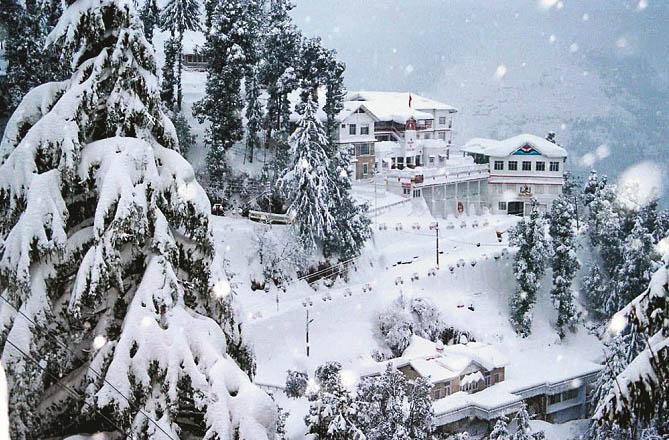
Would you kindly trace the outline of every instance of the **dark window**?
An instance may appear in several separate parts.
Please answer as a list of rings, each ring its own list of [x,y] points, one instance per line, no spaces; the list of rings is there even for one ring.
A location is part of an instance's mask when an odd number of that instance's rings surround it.
[[[517,161],[509,161],[508,164],[508,169],[512,171],[514,171],[518,169],[518,165]]]
[[[360,147],[360,155],[369,155],[370,153],[370,145],[368,144],[361,144]]]
[[[363,175],[367,175],[368,173],[368,165],[369,164],[365,163],[363,165]]]
[[[363,124],[365,125],[361,125],[360,132],[361,135],[368,135],[369,133],[369,125],[367,124]]]
[[[357,130],[356,124],[350,124],[349,127],[349,134],[352,135],[356,135],[356,128]]]
[[[503,170],[504,168],[504,162],[502,161],[494,161],[494,170]]]
[[[346,128],[346,124],[341,124],[341,128]]]
[[[550,171],[555,171],[555,172],[559,171],[559,162],[552,162],[551,160],[550,165]]]
[[[507,209],[507,202],[503,201],[499,201],[501,202],[498,202],[498,209],[501,211],[506,211]],[[497,379],[496,380],[497,382]]]
[[[522,170],[525,171],[531,171],[531,162],[529,161],[523,161],[522,164]]]
[[[561,400],[563,401],[576,399],[579,395],[579,390],[580,389],[576,388],[563,392],[562,395]]]
[[[439,124],[441,125],[445,125],[446,123],[446,117],[444,116],[440,116],[439,119]]]
[[[538,162],[537,161],[535,167],[536,171],[545,171],[545,162],[541,161]]]

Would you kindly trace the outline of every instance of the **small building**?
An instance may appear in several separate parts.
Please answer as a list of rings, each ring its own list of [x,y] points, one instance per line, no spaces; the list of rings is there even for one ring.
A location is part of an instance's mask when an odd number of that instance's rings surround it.
[[[203,71],[207,69],[208,60],[204,54],[203,49],[206,42],[206,38],[203,32],[197,31],[185,31],[182,46],[182,59],[183,67],[188,70]]]
[[[537,200],[540,211],[545,211],[551,207],[553,201],[562,191],[564,170],[567,154],[565,149],[543,138],[529,134],[522,134],[503,140],[476,138],[466,143],[460,150],[473,157],[476,164],[484,164],[488,166],[490,175],[488,181],[488,197],[492,213],[516,215],[528,215],[531,208],[531,200]]]
[[[525,403],[535,418],[553,423],[563,423],[567,421],[587,417],[592,409],[588,401],[602,366],[593,362],[557,356],[545,347],[514,354],[512,362],[505,358],[495,346],[478,342],[445,346],[414,335],[410,344],[401,357],[378,363],[361,371],[361,377],[383,374],[388,363],[411,380],[419,377],[428,378],[432,385],[431,396],[433,400],[434,423],[438,433],[453,433],[464,430],[476,436],[484,436],[491,430],[497,419],[503,416],[512,417]],[[541,369],[535,368],[538,364],[542,365]]]
[[[352,177],[356,180],[371,177],[375,172],[375,145],[376,139],[374,135],[375,125],[378,119],[363,103],[345,101],[344,108],[337,117],[339,124],[338,144],[343,148],[348,148],[351,159],[351,165]]]

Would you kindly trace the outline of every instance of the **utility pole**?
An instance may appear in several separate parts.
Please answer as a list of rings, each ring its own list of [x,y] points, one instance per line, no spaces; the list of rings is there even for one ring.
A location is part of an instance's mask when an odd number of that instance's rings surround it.
[[[575,193],[574,197],[575,211],[577,230],[577,231],[580,230],[579,218],[578,207],[578,197]]]
[[[306,312],[306,353],[308,358],[310,354],[309,331],[309,326],[312,321],[313,323],[313,319],[309,319],[309,310],[307,307]]]
[[[439,226],[438,222],[436,222],[430,226],[430,229],[434,229],[436,233],[436,263],[437,269],[439,266]]]

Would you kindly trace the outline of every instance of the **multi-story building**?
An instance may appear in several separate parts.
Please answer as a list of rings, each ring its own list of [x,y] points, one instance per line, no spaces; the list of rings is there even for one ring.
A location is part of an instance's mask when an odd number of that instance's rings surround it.
[[[375,115],[378,120],[375,127],[375,136],[378,141],[390,141],[401,142],[404,138],[407,120],[412,117],[415,119],[416,139],[437,139],[442,140],[448,144],[452,144],[453,115],[458,111],[454,107],[437,101],[407,92],[356,91],[347,93],[346,102],[353,102],[362,103]]]
[[[491,212],[496,213],[526,216],[531,208],[531,201],[536,199],[542,212],[549,209],[553,201],[561,192],[564,181],[563,175],[567,154],[565,149],[543,138],[528,134],[523,134],[502,140],[476,138],[471,140],[460,149],[471,156],[477,164],[486,164],[489,170],[488,187],[488,196]]]
[[[339,131],[338,142],[341,148],[348,148],[351,158],[351,169],[353,178],[357,180],[370,177],[375,173],[375,125],[378,121],[377,117],[362,103],[358,102],[351,102],[345,101],[344,108],[339,114],[337,118],[339,125]]]

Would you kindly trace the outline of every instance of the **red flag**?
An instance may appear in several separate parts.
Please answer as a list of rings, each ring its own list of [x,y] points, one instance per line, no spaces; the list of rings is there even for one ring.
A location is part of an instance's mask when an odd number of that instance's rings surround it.
[[[411,107],[412,97],[410,93],[409,96],[408,104],[411,109]]]

